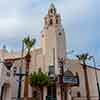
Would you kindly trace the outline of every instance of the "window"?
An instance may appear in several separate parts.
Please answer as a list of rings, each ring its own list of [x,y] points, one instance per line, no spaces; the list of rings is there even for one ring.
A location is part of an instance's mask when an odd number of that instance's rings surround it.
[[[51,9],[51,13],[53,13],[53,9]]]
[[[48,86],[47,91],[47,95],[52,97],[55,98],[56,96],[56,86]]]
[[[80,92],[77,92],[77,97],[81,97],[81,96]]]
[[[58,19],[59,19],[57,15],[56,17],[56,24],[58,24]]]
[[[10,72],[7,72],[6,74],[9,78],[10,76]]]
[[[58,19],[56,19],[56,24],[58,24]]]
[[[60,36],[63,34],[60,32],[59,35]]]
[[[53,23],[52,19],[50,19],[50,25],[54,24]]]
[[[32,94],[35,99],[38,94],[37,91],[33,91]]]

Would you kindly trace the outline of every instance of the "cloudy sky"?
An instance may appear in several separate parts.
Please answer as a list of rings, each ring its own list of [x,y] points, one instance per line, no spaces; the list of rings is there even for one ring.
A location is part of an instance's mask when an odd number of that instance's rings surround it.
[[[69,51],[72,50],[74,50],[76,54],[84,52],[89,52],[89,54],[95,56],[97,64],[98,67],[100,64],[100,19],[100,0],[0,0],[0,47],[5,44],[9,49],[20,50],[21,44],[20,44],[22,39],[29,34],[37,39],[37,43],[36,46],[39,46],[40,44],[40,33],[43,27],[43,18],[47,13],[48,8],[51,3],[54,3],[58,11],[59,14],[60,12],[62,19],[62,23],[66,33],[66,37],[67,47]]]

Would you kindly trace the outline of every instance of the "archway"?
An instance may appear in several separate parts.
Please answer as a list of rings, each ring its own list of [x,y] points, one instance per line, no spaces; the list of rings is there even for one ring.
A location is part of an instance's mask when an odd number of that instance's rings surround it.
[[[11,94],[10,89],[10,84],[4,83],[1,89],[1,100],[11,100],[11,97],[10,92]]]

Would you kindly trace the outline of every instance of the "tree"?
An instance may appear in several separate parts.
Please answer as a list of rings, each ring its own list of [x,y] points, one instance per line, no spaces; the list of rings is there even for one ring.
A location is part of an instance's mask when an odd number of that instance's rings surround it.
[[[28,52],[27,53],[27,54],[30,53],[30,52],[32,48],[35,44],[36,43],[36,39],[32,38],[32,40],[29,35],[27,38],[26,36],[23,40],[23,44],[24,43]]]
[[[84,54],[76,55],[76,56],[82,63],[82,64],[86,65],[86,62],[92,59],[92,56],[88,56],[90,55],[87,53],[82,53]]]
[[[24,45],[25,44],[27,52],[25,57],[26,65],[26,73],[24,87],[24,96],[27,100],[28,96],[28,85],[29,77],[28,79],[29,70],[29,66],[31,59],[31,53],[30,55],[32,47],[35,45],[36,41],[36,39],[32,38],[31,39],[28,35],[28,37],[25,37],[23,40]]]
[[[84,73],[85,82],[86,90],[86,95],[88,100],[90,100],[90,96],[89,85],[88,81],[87,68],[86,62],[92,59],[92,56],[89,56],[88,53],[82,53],[84,54],[76,55],[76,56],[81,62],[83,67]]]
[[[41,71],[41,69],[38,70],[40,71],[36,72],[38,73],[34,72],[31,73],[29,79],[30,77],[30,85],[33,87],[38,88],[39,91],[40,89],[41,96],[41,100],[43,100],[43,87],[47,85],[49,81],[48,75],[45,73]]]

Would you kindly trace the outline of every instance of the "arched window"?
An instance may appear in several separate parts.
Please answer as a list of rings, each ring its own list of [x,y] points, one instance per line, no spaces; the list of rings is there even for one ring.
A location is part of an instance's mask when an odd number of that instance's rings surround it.
[[[58,19],[56,19],[56,24],[58,24]]]
[[[53,13],[53,9],[51,9],[50,12]]]
[[[76,74],[76,75],[78,83],[79,85],[80,80],[79,79],[79,75],[77,71]]]
[[[58,24],[58,19],[59,19],[57,14],[56,19],[56,24]]]
[[[50,20],[50,25],[54,24],[53,23],[53,20],[51,18]]]

